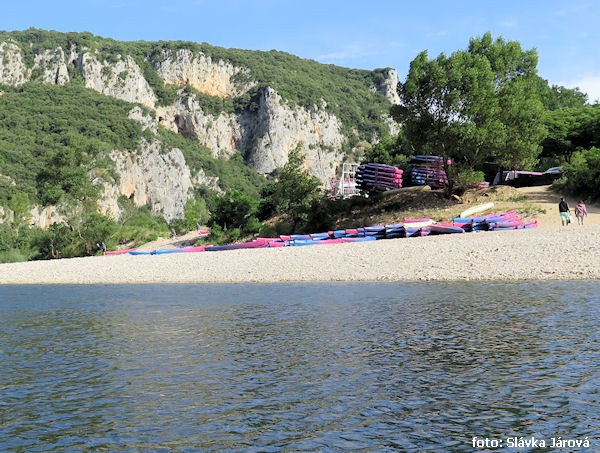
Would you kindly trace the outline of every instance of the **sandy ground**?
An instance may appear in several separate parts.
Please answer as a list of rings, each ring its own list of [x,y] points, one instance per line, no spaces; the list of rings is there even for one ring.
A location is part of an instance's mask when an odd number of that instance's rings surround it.
[[[429,280],[541,280],[600,279],[600,207],[588,205],[589,215],[584,226],[573,225],[561,228],[557,205],[560,196],[551,192],[547,186],[519,189],[547,213],[538,216],[539,228],[528,230],[486,232],[329,245],[143,256],[122,255],[4,264],[0,264],[0,284],[49,283],[160,283],[316,281],[406,281]],[[186,245],[185,241],[193,241],[197,232],[172,240],[167,239],[144,246],[146,250]],[[567,199],[572,209],[577,200]]]

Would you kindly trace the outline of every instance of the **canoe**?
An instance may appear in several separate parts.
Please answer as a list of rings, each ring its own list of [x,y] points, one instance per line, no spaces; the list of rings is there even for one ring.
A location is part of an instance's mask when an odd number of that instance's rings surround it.
[[[271,241],[268,243],[268,247],[274,248],[275,247],[284,247],[289,245],[289,241],[273,240],[275,241]]]
[[[359,171],[365,169],[381,171],[386,171],[392,173],[403,173],[403,170],[396,167],[385,164],[372,163],[368,163],[366,164],[360,165],[358,168]]]
[[[374,241],[378,238],[372,236],[369,236],[365,237],[351,237],[341,238],[342,243],[353,242],[361,242],[370,241]]]
[[[492,208],[494,205],[493,201],[488,203],[483,204],[475,206],[474,206],[461,212],[459,217],[462,218],[470,217],[474,214],[482,212]]]
[[[426,227],[431,233],[436,234],[452,234],[459,233],[457,234],[465,233],[465,229],[455,226],[444,225],[438,224],[434,224]]]
[[[131,248],[131,249],[120,250],[110,251],[106,251],[105,255],[116,255],[129,253],[138,249],[134,248]]]
[[[297,240],[291,241],[289,245],[292,246],[297,246],[316,245],[321,244],[319,245],[328,244],[335,244],[342,243],[344,239],[340,238],[337,238],[339,239],[317,240]]]
[[[258,239],[250,242],[241,243],[221,245],[208,247],[205,248],[205,251],[219,251],[230,250],[245,249],[262,248],[266,247],[269,243],[266,239]]]
[[[213,245],[202,245],[204,246],[186,247],[178,250],[182,253],[195,252],[199,252],[206,251],[204,250],[208,247],[210,247]]]
[[[404,172],[402,170],[398,169],[385,169],[374,167],[359,167],[357,173],[364,174],[362,173],[384,174],[393,175],[397,175],[401,176]]]
[[[431,225],[435,223],[436,222],[430,219],[405,219],[404,227],[407,228],[420,228]]]

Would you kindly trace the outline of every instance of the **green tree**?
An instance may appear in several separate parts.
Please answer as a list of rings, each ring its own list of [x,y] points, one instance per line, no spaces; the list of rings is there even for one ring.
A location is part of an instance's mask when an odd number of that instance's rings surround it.
[[[415,154],[402,131],[397,137],[384,136],[380,142],[371,147],[366,148],[362,160],[363,163],[380,163],[395,166],[401,168],[407,167],[406,166],[410,156]]]
[[[549,133],[542,143],[543,148],[542,156],[547,157],[557,157],[567,162],[571,162],[571,157],[573,153],[579,150],[589,149],[593,147],[600,147],[600,105],[588,105],[577,108],[570,108],[552,111],[547,112],[544,118]]]
[[[304,156],[300,143],[297,148],[289,153],[288,162],[276,173],[277,181],[268,183],[263,190],[263,198],[261,212],[263,218],[273,213],[278,214],[287,214],[296,222],[306,220],[313,201],[321,196],[321,182],[304,167]]]
[[[214,197],[212,212],[212,222],[225,228],[231,229],[238,228],[244,230],[249,220],[255,216],[258,205],[258,201],[250,196],[243,194],[240,190],[234,189],[223,195],[218,195]]]
[[[554,183],[560,189],[575,196],[583,198],[590,198],[594,200],[600,200],[600,148],[595,147],[588,150],[575,153],[571,163],[564,164],[564,170],[563,177],[559,180]]]
[[[443,54],[430,61],[425,50],[412,61],[406,81],[397,87],[402,102],[391,110],[394,118],[403,125],[407,139],[416,150],[424,154],[437,154],[453,161],[455,165],[447,171],[451,191],[458,166],[477,170],[485,162],[496,162],[502,165],[519,167],[533,165],[539,153],[538,144],[544,136],[544,129],[541,123],[542,106],[534,84],[536,72],[537,56],[535,50],[523,51],[517,41],[506,42],[500,37],[494,42],[489,32],[482,37],[471,39],[468,50],[455,52],[449,57]]]
[[[87,197],[97,196],[97,188],[94,187],[87,174],[87,166],[90,161],[86,154],[81,153],[70,147],[63,147],[47,155],[45,159],[45,165],[38,175],[37,179],[41,201],[47,205],[56,204],[64,195],[68,195],[73,198],[81,201]]]
[[[550,110],[558,110],[568,108],[579,108],[584,106],[588,100],[588,96],[579,90],[579,88],[571,89],[557,85],[550,86],[547,81],[538,76],[537,77],[535,82],[537,86],[541,101],[545,109]]]
[[[13,194],[8,202],[8,207],[13,213],[13,220],[12,225],[14,229],[18,232],[19,227],[23,224],[24,221],[28,220],[28,214],[31,206],[30,205],[29,197],[27,193],[18,192],[18,193]]]

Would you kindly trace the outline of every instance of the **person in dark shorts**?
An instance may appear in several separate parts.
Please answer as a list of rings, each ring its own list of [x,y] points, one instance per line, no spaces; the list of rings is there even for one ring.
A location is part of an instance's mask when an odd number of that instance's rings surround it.
[[[568,225],[570,222],[570,211],[567,203],[562,196],[559,203],[559,214],[560,212],[562,226]]]

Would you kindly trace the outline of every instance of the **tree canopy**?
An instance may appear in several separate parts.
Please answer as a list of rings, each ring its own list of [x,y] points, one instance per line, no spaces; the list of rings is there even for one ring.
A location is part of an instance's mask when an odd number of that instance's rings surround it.
[[[471,39],[468,49],[456,51],[448,57],[444,53],[432,60],[428,59],[427,51],[421,52],[411,63],[409,72],[405,82],[398,85],[401,104],[392,108],[393,117],[402,124],[407,138],[416,151],[425,154],[437,154],[453,160],[457,164],[476,169],[486,162],[493,161],[501,165],[526,168],[534,165],[540,150],[539,144],[544,136],[545,131],[542,121],[543,108],[537,86],[536,74],[537,56],[535,49],[524,51],[518,42],[492,38],[489,32],[482,37]]]

